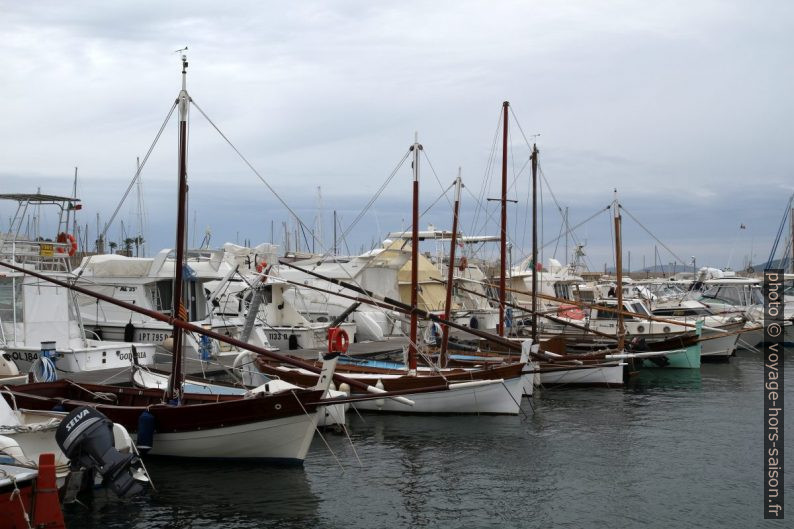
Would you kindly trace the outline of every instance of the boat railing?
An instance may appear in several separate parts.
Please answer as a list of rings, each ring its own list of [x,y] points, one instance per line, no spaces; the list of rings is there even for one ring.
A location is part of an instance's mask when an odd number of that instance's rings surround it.
[[[0,258],[14,262],[29,265],[40,271],[67,272],[71,270],[71,265],[69,260],[70,244],[44,240],[37,241],[17,239],[6,235],[0,235]]]

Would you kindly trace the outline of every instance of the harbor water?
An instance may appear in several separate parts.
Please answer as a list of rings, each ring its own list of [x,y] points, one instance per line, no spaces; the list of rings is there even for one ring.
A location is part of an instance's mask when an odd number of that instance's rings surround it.
[[[67,526],[85,528],[405,528],[414,527],[519,528],[718,527],[724,528],[785,527],[785,521],[763,520],[762,359],[759,353],[741,352],[728,363],[704,364],[700,370],[646,370],[624,389],[539,389],[531,404],[525,400],[525,416],[389,416],[349,414],[350,441],[344,434],[328,433],[315,439],[304,467],[276,467],[258,464],[146,459],[157,491],[125,502],[99,491],[83,505],[67,506]],[[794,437],[791,420],[785,427],[789,446]],[[794,373],[791,348],[784,365]],[[794,495],[791,478],[786,489],[790,504]]]

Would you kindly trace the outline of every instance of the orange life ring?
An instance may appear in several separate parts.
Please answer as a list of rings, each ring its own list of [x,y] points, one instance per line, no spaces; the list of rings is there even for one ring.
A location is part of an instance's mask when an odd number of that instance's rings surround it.
[[[328,331],[328,352],[331,353],[335,352],[346,353],[349,346],[349,337],[346,331],[339,327],[331,327]]]
[[[262,273],[265,269],[267,266],[267,262],[263,261],[261,261],[256,265],[256,269],[258,273]]]
[[[68,243],[69,245],[68,249],[61,247],[57,248],[57,253],[67,253],[70,257],[75,255],[77,251],[78,246],[75,238],[72,234],[61,232],[57,237],[56,241],[61,244]]]

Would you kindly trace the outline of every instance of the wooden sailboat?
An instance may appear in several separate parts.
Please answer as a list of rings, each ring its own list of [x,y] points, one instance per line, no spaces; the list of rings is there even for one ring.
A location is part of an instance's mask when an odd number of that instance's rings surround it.
[[[166,391],[123,388],[102,385],[80,384],[68,380],[4,388],[3,397],[21,407],[32,409],[51,409],[57,405],[68,411],[85,404],[94,407],[129,430],[138,432],[138,444],[147,446],[151,454],[177,457],[257,459],[303,462],[318,422],[317,408],[330,385],[339,352],[331,351],[325,358],[318,382],[312,389],[287,391],[273,394],[261,393],[249,396],[191,394],[183,392],[181,354],[174,354],[169,386]],[[185,213],[187,182],[186,162],[187,144],[187,110],[191,100],[186,89],[187,59],[182,55],[182,87],[175,105],[179,106],[179,180],[176,258],[173,305],[180,308],[185,241]],[[173,324],[174,338],[174,351],[181,351],[180,340],[185,329],[210,335],[214,338],[246,346],[240,342],[186,323],[183,314],[167,316],[123,302],[8,263],[0,263],[7,268],[26,274]]]
[[[411,304],[407,306],[394,300],[382,299],[355,285],[323,277],[311,271],[300,269],[305,272],[361,293],[377,303],[384,302],[406,311],[410,316],[409,344],[407,354],[407,364],[404,369],[382,369],[368,365],[354,366],[339,364],[336,368],[352,379],[392,391],[422,391],[422,394],[407,393],[415,405],[409,408],[379,399],[356,404],[356,408],[377,411],[396,411],[404,413],[461,413],[484,414],[518,414],[520,410],[520,401],[528,380],[533,376],[524,370],[529,357],[529,340],[523,345],[524,353],[520,361],[501,366],[466,370],[462,369],[446,370],[437,368],[429,369],[418,369],[417,359],[418,319],[421,313],[425,317],[430,315],[417,307],[418,295],[418,249],[419,154],[423,147],[416,139],[411,148],[413,156],[413,181],[411,267]],[[314,383],[316,375],[299,370],[269,364],[263,361],[260,367],[266,374],[276,375],[293,383],[306,385]],[[460,181],[456,185],[458,203]],[[443,325],[450,325],[449,320],[443,319]],[[516,347],[523,347],[517,343],[509,345]]]

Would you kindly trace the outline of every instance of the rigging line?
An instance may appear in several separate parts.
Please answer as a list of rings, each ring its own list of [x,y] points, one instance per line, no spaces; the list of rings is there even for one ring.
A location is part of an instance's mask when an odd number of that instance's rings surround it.
[[[479,196],[480,198],[475,198],[478,205],[482,206],[482,203],[480,199],[485,195],[487,187],[489,183],[493,163],[495,163],[495,152],[499,136],[500,124],[502,120],[502,116],[503,106],[499,112],[495,131],[493,137],[492,145],[486,165],[485,172],[482,184],[480,188]],[[471,233],[477,233],[473,230],[476,228],[480,213],[480,209],[479,208],[475,210],[475,215],[472,220],[471,229]]]
[[[442,189],[442,193],[427,207],[419,215],[420,219],[426,214],[440,201],[442,197],[447,197],[448,194],[451,188],[455,187],[455,181],[446,188],[447,189]],[[411,224],[405,229],[401,232],[400,238],[405,238],[405,236],[408,232],[412,231],[413,225]],[[365,268],[370,264],[368,263],[363,267]]]
[[[611,209],[611,204],[603,208],[598,210],[593,214],[589,217],[570,228],[563,234],[559,237],[547,242],[542,243],[541,248],[545,248],[556,242],[561,237],[567,234],[572,232],[596,217],[600,214]]]
[[[426,150],[422,149],[421,151],[429,165],[434,176],[442,191],[447,199],[448,204],[452,209],[453,205],[446,194],[449,188],[444,189],[444,187],[440,180],[426,151]]]
[[[607,215],[610,236],[611,244],[611,252],[613,263],[613,269],[617,274],[616,251],[615,242],[614,223],[611,215]]]
[[[296,219],[301,226],[305,226],[305,224],[300,217],[254,167],[251,163],[241,152],[219,128],[209,117],[197,103],[191,97],[190,101],[199,111],[202,115],[234,151],[249,168],[265,185],[277,199]]]
[[[264,184],[278,200],[296,219],[302,226],[306,226],[297,214],[253,166],[248,160],[210,118],[196,102],[191,97],[190,101],[218,133],[237,154],[241,159]],[[377,194],[372,198],[365,208],[348,228],[343,232],[342,237],[347,248],[347,242],[346,237],[349,232],[364,215],[369,208],[380,195],[408,157],[411,151],[410,150],[405,153],[402,159],[397,165],[387,180],[381,187]],[[357,284],[358,282],[351,275],[347,268],[342,267],[349,279]],[[330,248],[324,251],[326,256],[330,254]],[[325,249],[322,241],[318,241],[321,248]],[[314,233],[312,237],[316,240]],[[385,311],[381,311],[388,316]]]
[[[660,240],[652,233],[630,212],[621,204],[619,204],[619,208],[624,211],[647,233],[673,256],[678,260],[683,263],[685,262],[666,245]]]
[[[266,186],[286,209],[294,216],[301,226],[306,226],[297,214],[275,190],[261,175],[248,160],[226,136],[193,99],[191,98],[191,102],[218,133],[237,154],[243,161]],[[370,201],[365,208],[348,228],[343,232],[342,237],[346,244],[346,236],[356,224],[360,220],[386,187],[391,180],[397,173],[399,169],[411,153],[409,149],[395,168],[387,180],[381,187],[376,195]],[[342,267],[349,279],[358,285],[358,281],[353,278],[347,268]],[[329,255],[331,250],[326,250],[324,255]],[[323,247],[322,241],[318,241],[322,249]],[[388,318],[386,311],[382,311]],[[312,238],[316,240],[314,233]]]
[[[126,199],[139,177],[149,157],[166,127],[168,122],[177,106],[177,100],[174,101],[165,119],[143,159],[142,163],[139,165],[133,178],[108,222],[106,222],[104,229],[101,233],[103,239],[105,238],[108,230],[121,208]]]
[[[300,225],[301,232],[306,245],[307,251],[308,253],[310,246],[308,240],[306,236],[306,231],[302,222]],[[313,241],[316,241],[316,239],[313,232],[309,232],[312,234]]]
[[[528,160],[521,169],[511,182],[507,190],[508,194],[514,191],[517,186],[518,179],[521,175],[528,164],[530,160]],[[483,230],[487,227],[488,222],[493,219],[495,220],[494,217],[498,208],[496,208],[492,213],[488,215],[484,221],[482,226]],[[487,212],[488,210],[486,206],[482,209]],[[516,191],[516,198],[517,196],[517,189]],[[499,194],[501,195],[501,190]]]
[[[348,227],[342,232],[341,236],[347,246],[346,237],[357,223],[363,218],[368,211],[381,195],[391,181],[397,173],[403,164],[410,155],[411,151],[409,149],[395,167],[390,175],[368,202],[362,210]],[[341,221],[339,221],[340,225],[341,228]]]

